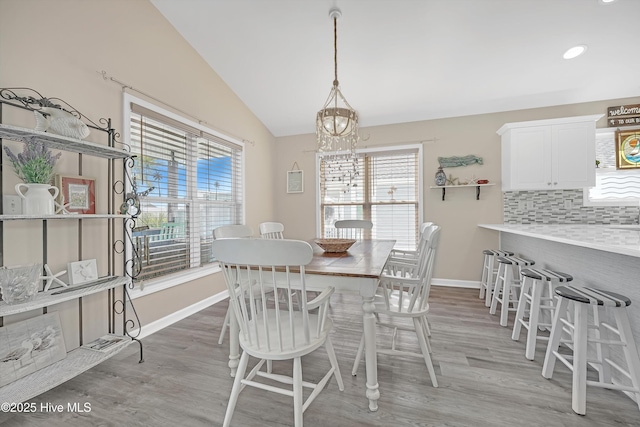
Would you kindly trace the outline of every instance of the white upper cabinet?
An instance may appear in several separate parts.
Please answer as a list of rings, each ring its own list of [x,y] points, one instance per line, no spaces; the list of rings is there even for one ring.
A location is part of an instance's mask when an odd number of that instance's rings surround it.
[[[595,185],[595,123],[603,115],[590,115],[557,119],[510,123],[503,125],[497,132],[502,137],[502,191],[535,190],[568,189],[591,187]]]

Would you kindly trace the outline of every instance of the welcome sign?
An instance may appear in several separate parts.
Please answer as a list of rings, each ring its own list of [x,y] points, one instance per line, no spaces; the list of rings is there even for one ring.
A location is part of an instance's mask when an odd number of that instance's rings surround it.
[[[609,127],[640,125],[640,103],[635,105],[630,105],[611,107],[607,108],[607,123]]]

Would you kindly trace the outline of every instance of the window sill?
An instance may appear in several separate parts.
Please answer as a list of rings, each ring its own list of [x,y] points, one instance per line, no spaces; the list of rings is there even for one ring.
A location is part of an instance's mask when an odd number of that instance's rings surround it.
[[[132,300],[158,292],[204,277],[217,273],[221,271],[220,266],[216,263],[213,265],[199,268],[183,273],[176,274],[169,277],[163,277],[147,281],[143,281],[141,285],[130,291],[129,295]]]

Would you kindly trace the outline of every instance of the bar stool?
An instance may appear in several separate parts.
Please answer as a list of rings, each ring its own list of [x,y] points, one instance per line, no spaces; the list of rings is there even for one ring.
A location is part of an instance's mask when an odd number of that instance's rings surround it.
[[[528,330],[527,335],[525,357],[530,360],[534,360],[536,340],[549,340],[544,336],[538,336],[537,332],[540,327],[550,328],[555,306],[555,296],[554,289],[560,283],[569,282],[573,280],[572,276],[565,273],[539,268],[524,268],[520,273],[522,278],[520,295],[512,336],[512,340],[519,340],[522,325]],[[544,312],[548,313],[549,323],[541,323]],[[525,315],[528,310],[528,319],[525,319]]]
[[[637,349],[631,329],[626,309],[631,303],[631,299],[613,292],[591,288],[581,288],[570,286],[558,286],[555,291],[559,297],[542,371],[543,378],[551,379],[557,358],[573,371],[572,392],[572,408],[577,414],[584,415],[586,411],[586,389],[587,385],[635,393],[635,399],[640,409],[640,362]],[[573,329],[573,356],[559,354],[558,349],[563,331],[568,332]],[[609,357],[609,346],[621,346],[625,357],[628,371]],[[599,381],[587,381],[587,361],[593,364],[599,365]],[[611,368],[615,369],[629,380],[633,386],[611,383]],[[600,321],[602,312],[610,309],[616,322],[616,326]],[[587,359],[588,343],[594,343],[597,351],[597,360]],[[574,322],[568,321],[567,310],[570,301],[574,303]],[[588,325],[588,308],[593,307],[593,325]],[[593,337],[588,336],[588,328],[596,329]],[[617,339],[601,339],[606,335],[615,335]]]
[[[497,273],[497,268],[495,265],[494,261],[497,256],[514,256],[513,252],[498,250],[487,249],[483,251],[484,257],[484,261],[480,286],[479,299],[485,299],[485,306],[490,308],[493,292],[493,287]]]
[[[490,314],[495,314],[497,309],[497,304],[501,303],[500,325],[504,327],[508,326],[508,311],[516,311],[518,302],[518,294],[515,290],[520,287],[520,271],[522,267],[527,267],[535,264],[535,261],[515,256],[506,256],[502,257],[498,256],[496,260],[498,264],[498,270],[494,287],[492,300],[490,308]]]

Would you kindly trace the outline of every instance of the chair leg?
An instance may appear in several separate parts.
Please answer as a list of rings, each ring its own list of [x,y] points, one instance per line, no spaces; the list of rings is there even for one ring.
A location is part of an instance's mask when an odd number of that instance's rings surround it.
[[[242,388],[242,384],[241,383],[244,378],[244,375],[248,364],[249,356],[247,352],[243,352],[239,362],[227,407],[223,424],[223,427],[229,427],[231,420],[238,398],[240,392]]]
[[[425,337],[425,339],[429,353],[432,353],[432,348],[430,342],[430,332],[428,324],[429,323],[427,318],[425,317],[420,319],[423,326],[423,330]]]
[[[628,370],[631,378],[632,386],[638,390],[640,390],[640,359],[636,345],[634,341],[633,336],[626,309],[616,309],[615,312],[616,321],[621,341],[626,343],[623,349],[628,365]],[[640,391],[636,393],[636,402],[640,409]]]
[[[494,266],[495,256],[491,256],[489,260],[488,271],[488,275],[486,285],[487,283],[487,289],[485,297],[485,306],[490,307],[492,300],[493,294],[495,291],[495,286],[496,280],[497,275],[494,275]]]
[[[294,427],[303,427],[303,397],[302,374],[301,357],[297,357],[293,359],[293,386],[294,420]]]
[[[524,322],[525,312],[525,308],[527,304],[527,300],[526,296],[531,288],[530,282],[528,277],[523,276],[522,283],[522,288],[518,305],[514,322],[514,326],[512,334],[512,340],[516,341],[519,340],[521,329]],[[532,308],[530,308],[530,317],[531,313]],[[531,324],[529,320],[529,329]]]
[[[505,266],[505,275],[503,279],[502,295],[502,299],[500,319],[500,325],[504,327],[508,326],[508,316],[511,297],[512,288],[513,272],[513,268],[509,268],[509,266]]]
[[[572,408],[577,414],[586,415],[587,356],[587,330],[588,304],[575,304],[575,320],[573,358]]]
[[[417,334],[418,340],[426,365],[431,379],[433,387],[438,387],[435,371],[433,365],[429,351],[425,338],[425,333],[422,327],[420,318],[414,318],[413,320],[415,329]]]
[[[568,299],[564,298],[561,298],[555,310],[553,322],[543,365],[542,374],[543,377],[548,379],[552,378],[553,373],[557,357],[554,353],[558,350],[563,331],[562,323],[560,320],[566,313],[568,305]]]
[[[344,385],[338,363],[334,348],[331,341],[328,336],[325,343],[326,350],[331,364],[334,370],[334,376],[336,379],[340,391],[344,391]]]
[[[480,289],[479,298],[481,299],[485,299],[485,291],[488,291],[488,279],[489,281],[488,267],[489,255],[484,254],[484,259],[483,268],[482,272]]]
[[[534,360],[535,354],[537,335],[540,311],[540,306],[541,294],[543,283],[534,280],[531,293],[531,300],[529,315],[529,325],[527,333],[527,338],[525,356],[528,360]],[[522,304],[522,297],[521,299],[519,304]],[[519,306],[517,310],[521,310]]]
[[[501,274],[503,270],[507,266],[504,264],[500,264],[498,270],[496,277],[495,284],[493,290],[490,308],[490,314],[495,314],[497,309],[497,303],[501,293],[504,294],[504,278]],[[506,270],[505,273],[506,276]]]
[[[218,345],[220,345],[223,343],[224,337],[229,326],[231,306],[229,306],[226,313],[223,323],[223,326],[219,336]],[[231,304],[231,301],[229,301],[229,304]]]
[[[365,337],[363,332],[361,339],[356,355],[353,366],[352,371],[352,376],[356,376],[360,361],[361,361],[362,356],[364,349],[364,341]]]

